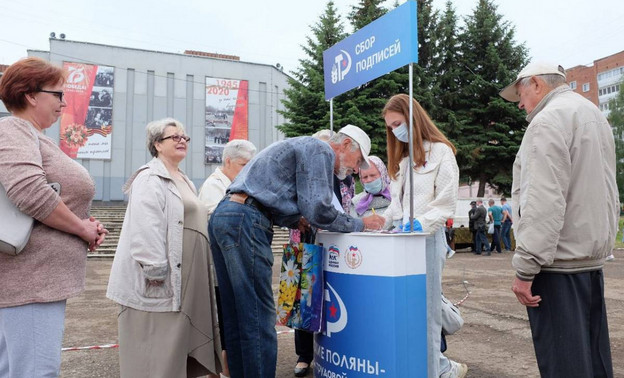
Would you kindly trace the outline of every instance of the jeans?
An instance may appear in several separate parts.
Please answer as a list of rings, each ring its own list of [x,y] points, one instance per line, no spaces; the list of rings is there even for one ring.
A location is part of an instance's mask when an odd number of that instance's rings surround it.
[[[56,377],[60,376],[61,350],[63,338],[66,300],[56,302],[28,304],[14,307],[0,308],[0,377],[4,378],[9,377],[14,378],[29,377]]]
[[[275,378],[277,355],[277,337],[275,329],[276,315],[272,289],[272,276],[273,256],[271,248],[273,233],[271,221],[253,205],[232,202],[226,197],[217,207],[211,217],[208,229],[216,272],[219,285],[229,368],[232,378],[247,377]]]
[[[510,232],[512,224],[512,222],[510,221],[506,221],[502,223],[502,225],[501,234],[504,247],[507,250],[511,250],[511,245]]]
[[[485,227],[478,227],[476,233],[476,254],[481,254],[482,250],[489,251],[490,247],[489,243],[485,234]]]
[[[428,363],[428,378],[437,378],[444,371],[440,369],[448,369],[449,364],[447,357],[442,354],[441,349],[441,329],[442,331],[441,316],[442,273],[446,259],[446,240],[444,232],[442,228],[426,238],[426,276],[427,295],[426,299],[427,307],[427,333]]]

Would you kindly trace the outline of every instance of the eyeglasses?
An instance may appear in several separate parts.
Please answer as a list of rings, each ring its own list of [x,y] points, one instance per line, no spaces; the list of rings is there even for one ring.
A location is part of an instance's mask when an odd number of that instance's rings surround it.
[[[167,139],[171,139],[175,142],[178,143],[183,139],[184,141],[188,143],[189,142],[191,138],[189,136],[185,135],[171,135],[160,139],[160,141],[163,141]]]
[[[64,93],[63,91],[55,91],[39,89],[38,92],[41,92],[53,94],[55,96],[62,102],[63,101]]]

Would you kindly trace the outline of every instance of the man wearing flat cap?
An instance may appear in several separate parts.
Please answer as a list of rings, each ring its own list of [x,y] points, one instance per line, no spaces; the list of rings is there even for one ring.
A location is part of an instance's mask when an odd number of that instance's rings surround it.
[[[513,167],[512,195],[516,249],[512,262],[516,275],[512,289],[520,303],[526,306],[530,323],[538,366],[542,377],[613,377],[604,293],[603,266],[605,259],[612,251],[617,230],[619,211],[619,204],[615,173],[616,160],[613,134],[605,117],[595,105],[568,87],[564,69],[560,66],[548,63],[531,63],[520,72],[515,81],[501,91],[500,96],[507,100],[518,103],[518,108],[526,110],[528,125]]]

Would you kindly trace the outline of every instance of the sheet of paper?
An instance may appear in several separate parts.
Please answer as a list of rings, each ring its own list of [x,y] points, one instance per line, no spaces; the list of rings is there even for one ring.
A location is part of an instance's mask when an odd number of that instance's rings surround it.
[[[332,203],[337,210],[341,213],[344,213],[344,210],[341,203],[338,199],[334,193],[333,196]]]

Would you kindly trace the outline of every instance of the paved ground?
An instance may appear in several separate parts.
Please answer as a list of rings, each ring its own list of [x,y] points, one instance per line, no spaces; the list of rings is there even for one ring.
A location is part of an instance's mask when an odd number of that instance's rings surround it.
[[[539,377],[536,365],[525,308],[518,303],[510,289],[513,277],[510,261],[511,254],[494,255],[490,257],[473,255],[469,253],[458,253],[448,261],[444,272],[443,287],[446,295],[455,302],[465,295],[463,281],[467,281],[471,294],[462,307],[465,325],[457,334],[448,338],[449,348],[447,355],[454,359],[469,364],[468,378]],[[116,322],[117,305],[105,298],[105,291],[112,260],[89,260],[87,275],[87,288],[84,294],[68,302],[64,347],[100,345],[118,342]],[[606,264],[605,271],[606,280],[605,287],[615,376],[624,378],[624,250],[615,250],[616,260]],[[72,351],[63,352],[62,377],[119,377],[117,348],[100,350]],[[291,377],[296,358],[294,351],[293,335],[285,328],[279,328],[278,344],[279,348],[278,356],[277,377]],[[276,262],[274,280],[276,284],[278,266]]]

